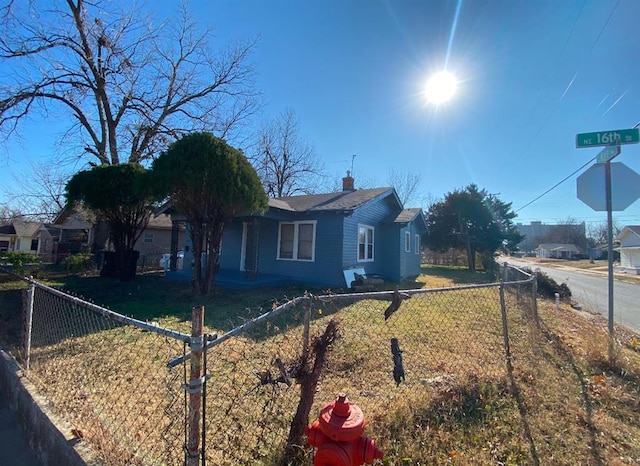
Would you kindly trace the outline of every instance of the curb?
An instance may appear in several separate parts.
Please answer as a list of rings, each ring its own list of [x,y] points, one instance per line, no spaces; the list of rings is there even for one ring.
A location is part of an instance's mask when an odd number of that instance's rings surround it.
[[[0,346],[0,391],[6,399],[7,406],[14,413],[19,425],[39,460],[45,465],[86,466],[100,466],[105,464],[98,460],[86,443],[73,435],[71,426],[65,421],[52,413],[47,401],[42,397],[38,395],[35,386],[26,378],[18,363]]]

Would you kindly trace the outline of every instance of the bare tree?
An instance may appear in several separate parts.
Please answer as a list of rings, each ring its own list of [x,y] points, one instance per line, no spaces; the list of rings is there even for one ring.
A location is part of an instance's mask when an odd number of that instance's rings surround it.
[[[14,185],[5,189],[5,194],[12,204],[35,220],[50,221],[64,208],[66,202],[64,195],[65,186],[70,176],[53,164],[30,164],[28,174],[19,177],[14,175]]]
[[[228,139],[233,129],[254,110],[253,71],[248,59],[254,43],[250,42],[220,51],[212,50],[212,32],[198,29],[184,5],[179,15],[157,26],[148,15],[137,9],[130,11],[115,10],[111,2],[76,0],[55,0],[53,5],[41,2],[7,2],[0,11],[0,65],[2,81],[0,88],[0,132],[3,137],[14,136],[22,120],[29,116],[59,119],[70,123],[63,137],[67,146],[74,145],[77,155],[84,156],[94,165],[114,165],[127,162],[140,163],[150,159],[170,142],[186,132],[205,129]]]
[[[607,244],[608,240],[608,226],[606,221],[604,222],[596,223],[592,223],[588,225],[587,230],[587,240],[590,246],[593,246]],[[612,226],[612,229],[614,237],[621,231],[621,227],[614,222]]]
[[[421,200],[419,191],[421,180],[420,174],[413,171],[408,170],[404,172],[397,171],[396,169],[391,169],[388,177],[388,181],[395,189],[401,202],[405,207],[409,205],[409,203],[416,203]]]
[[[297,194],[308,194],[316,192],[324,175],[324,166],[319,160],[313,147],[300,136],[295,112],[291,109],[286,109],[274,120],[263,125],[259,132],[257,147],[254,154],[250,159],[261,179],[265,190],[268,196],[273,197],[291,196]]]
[[[0,225],[8,224],[15,220],[21,219],[24,217],[19,210],[11,207],[7,204],[0,204]]]

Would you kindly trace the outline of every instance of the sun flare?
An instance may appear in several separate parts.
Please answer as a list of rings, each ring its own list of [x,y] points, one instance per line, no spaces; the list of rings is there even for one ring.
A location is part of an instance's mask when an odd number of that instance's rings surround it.
[[[435,74],[427,81],[425,89],[425,95],[428,102],[437,105],[445,102],[451,99],[456,93],[458,82],[456,77],[451,73],[447,71],[442,71]]]

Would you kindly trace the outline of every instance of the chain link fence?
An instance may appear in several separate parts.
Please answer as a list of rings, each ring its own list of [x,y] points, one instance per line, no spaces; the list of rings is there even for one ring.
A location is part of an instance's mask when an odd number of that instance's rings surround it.
[[[184,394],[185,373],[182,367],[169,369],[166,362],[177,354],[184,354],[190,339],[189,335],[129,318],[37,282],[29,281],[27,287],[22,290],[24,339],[17,340],[15,325],[12,334],[3,334],[3,341],[22,366],[26,375],[55,412],[71,424],[76,437],[87,442],[107,465],[139,465],[184,464],[185,405]]]
[[[343,392],[364,411],[367,421],[366,434],[375,439],[390,464],[401,464],[405,457],[418,463],[437,461],[447,439],[433,437],[434,426],[463,421],[472,428],[477,417],[489,415],[512,398],[507,385],[515,348],[524,352],[537,327],[535,278],[519,270],[503,269],[501,283],[434,289],[417,289],[345,294],[304,295],[273,306],[258,317],[239,306],[238,319],[247,314],[247,321],[227,333],[206,326],[196,337],[207,343],[203,352],[194,336],[131,319],[30,280],[24,292],[26,340],[12,347],[29,376],[56,410],[76,427],[76,435],[86,440],[110,465],[150,464],[233,465],[312,464],[313,450],[306,441],[304,428],[315,419],[321,407]],[[193,373],[196,353],[198,372]]]
[[[400,464],[406,456],[420,464],[431,463],[437,456],[437,442],[427,445],[425,435],[430,423],[446,422],[447,416],[475,416],[474,411],[509,396],[507,384],[511,358],[511,339],[524,346],[536,328],[535,279],[522,271],[505,269],[503,277],[509,280],[505,283],[425,290],[409,290],[301,297],[286,303],[210,343],[207,368],[212,377],[206,386],[211,400],[206,409],[206,459],[210,464],[223,465],[248,464],[311,464],[313,456],[304,436],[304,427],[313,420],[323,405],[344,393],[364,411],[368,422],[367,433],[378,441],[390,464]]]

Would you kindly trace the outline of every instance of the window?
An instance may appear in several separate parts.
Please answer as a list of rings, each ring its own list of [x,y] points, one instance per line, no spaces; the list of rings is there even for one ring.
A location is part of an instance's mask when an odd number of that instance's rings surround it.
[[[405,239],[404,244],[405,252],[410,252],[410,232],[405,232]]]
[[[30,250],[33,251],[38,251],[38,247],[39,241],[38,239],[32,239],[31,241],[31,245]]]
[[[143,240],[144,243],[153,243],[154,236],[153,233],[145,233]]]
[[[374,261],[374,228],[370,226],[364,225],[359,225],[358,230],[358,261]]]
[[[285,260],[314,261],[315,257],[315,231],[316,221],[311,222],[281,222],[279,226],[278,259]]]
[[[421,243],[420,235],[416,234],[415,237],[415,253],[420,255]]]

